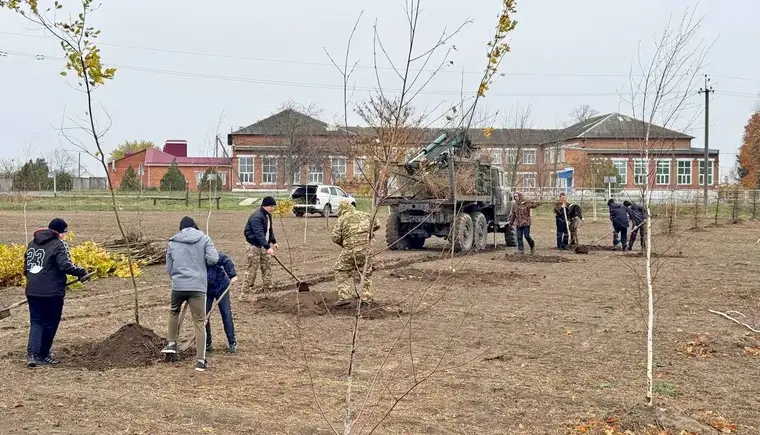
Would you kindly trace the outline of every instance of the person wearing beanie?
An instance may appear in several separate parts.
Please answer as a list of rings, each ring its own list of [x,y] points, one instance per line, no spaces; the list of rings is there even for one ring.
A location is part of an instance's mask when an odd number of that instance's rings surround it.
[[[531,216],[531,209],[538,207],[541,204],[531,201],[525,200],[521,192],[514,192],[514,203],[508,219],[509,225],[515,228],[518,250],[520,254],[524,254],[524,243],[523,238],[528,242],[531,254],[535,254],[535,243],[530,234],[530,229],[532,221]]]
[[[196,344],[196,370],[205,371],[207,367],[206,358],[206,331],[205,326],[206,304],[206,295],[208,287],[207,274],[207,267],[216,265],[219,261],[219,254],[210,238],[201,231],[193,219],[185,216],[180,223],[180,232],[169,239],[166,257],[167,271],[172,281],[171,302],[168,323],[168,345],[162,350],[162,354],[176,354],[179,331],[179,320],[181,308],[184,303],[188,304],[194,325]]]
[[[50,351],[61,319],[64,302],[67,274],[80,278],[86,275],[87,271],[72,261],[68,245],[61,237],[68,231],[68,225],[63,219],[57,218],[50,222],[47,229],[40,229],[35,232],[32,240],[28,245],[25,255],[24,269],[23,273],[26,279],[25,293],[27,298],[30,316],[30,328],[27,349],[27,367],[57,364]]]
[[[272,213],[277,205],[274,197],[268,196],[262,200],[260,209],[255,212],[249,217],[244,230],[247,246],[246,252],[247,264],[240,296],[240,300],[244,302],[250,300],[250,293],[254,291],[254,285],[260,268],[262,275],[262,292],[270,292],[273,287],[270,257],[278,247],[272,225]]]
[[[566,250],[569,243],[569,229],[568,205],[566,193],[563,192],[559,194],[559,198],[554,207],[556,228],[557,246],[557,250]]]

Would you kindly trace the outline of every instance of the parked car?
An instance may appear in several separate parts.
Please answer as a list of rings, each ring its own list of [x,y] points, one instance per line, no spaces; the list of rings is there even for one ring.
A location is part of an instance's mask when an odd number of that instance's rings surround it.
[[[290,197],[294,202],[294,214],[299,217],[303,216],[307,213],[318,213],[324,216],[332,215],[337,209],[340,202],[348,200],[352,205],[356,206],[356,201],[354,197],[346,192],[338,186],[317,184],[302,184],[300,185],[294,185]]]

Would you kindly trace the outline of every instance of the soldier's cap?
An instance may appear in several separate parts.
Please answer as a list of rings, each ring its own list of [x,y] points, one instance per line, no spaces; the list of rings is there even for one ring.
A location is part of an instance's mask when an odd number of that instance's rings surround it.
[[[338,214],[339,216],[350,210],[354,206],[348,201],[341,201],[338,207]]]

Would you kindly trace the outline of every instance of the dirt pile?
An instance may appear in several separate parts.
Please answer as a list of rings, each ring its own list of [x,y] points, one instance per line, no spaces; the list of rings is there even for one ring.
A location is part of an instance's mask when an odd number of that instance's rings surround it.
[[[84,345],[69,349],[62,349],[61,354],[68,355],[64,360],[64,365],[74,368],[83,368],[88,370],[101,371],[112,369],[131,368],[143,367],[154,363],[159,360],[161,350],[166,344],[166,340],[156,334],[151,330],[136,324],[126,324],[116,332],[101,342]]]
[[[346,316],[354,316],[356,312],[356,302],[336,308],[335,303],[338,299],[336,291],[328,292],[312,291],[310,292],[294,292],[278,296],[266,296],[254,301],[254,307],[257,311],[292,315],[309,316],[337,315]],[[370,306],[361,310],[361,317],[367,319],[378,319],[403,313],[397,307],[374,300]]]

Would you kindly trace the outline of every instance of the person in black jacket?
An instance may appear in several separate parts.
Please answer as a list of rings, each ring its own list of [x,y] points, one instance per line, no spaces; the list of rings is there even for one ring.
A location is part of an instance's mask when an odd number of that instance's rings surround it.
[[[218,300],[218,306],[222,320],[224,331],[227,337],[228,346],[227,353],[236,353],[237,347],[230,295],[229,290],[222,298],[222,294],[233,284],[237,281],[237,277],[235,267],[233,261],[225,254],[220,251],[218,264],[207,267],[207,274],[208,286],[206,304],[206,315],[210,312],[214,301]],[[206,350],[211,352],[212,339],[210,320],[206,322]]]
[[[566,194],[563,192],[559,194],[559,198],[554,207],[556,226],[557,249],[562,250],[566,250],[568,245],[569,239],[568,204]]]
[[[640,245],[643,252],[646,248],[647,229],[646,225],[647,215],[646,209],[640,205],[632,203],[626,200],[623,203],[626,209],[628,215],[633,224],[633,228],[631,232],[628,246],[628,250],[631,251],[638,234],[640,235]]]
[[[25,254],[24,275],[27,281],[25,290],[30,314],[30,329],[27,348],[27,367],[34,367],[41,365],[53,365],[59,363],[52,356],[50,352],[61,318],[64,302],[67,274],[81,278],[87,274],[85,269],[74,264],[71,258],[68,245],[60,237],[67,232],[67,225],[64,220],[56,218],[50,222],[47,229],[41,229],[35,232],[33,239],[29,244]]]
[[[240,297],[241,302],[249,299],[249,295],[253,290],[259,268],[262,273],[262,291],[267,292],[271,290],[272,284],[270,257],[278,247],[272,225],[272,213],[276,205],[275,198],[268,196],[262,200],[260,209],[250,216],[245,227],[244,233],[248,246],[246,251],[247,265]]]
[[[628,215],[624,205],[615,203],[611,198],[608,202],[610,217],[613,227],[613,249],[616,249],[619,242],[622,244],[622,250],[627,250],[627,234],[629,223]],[[620,239],[618,239],[618,235],[620,235]]]

